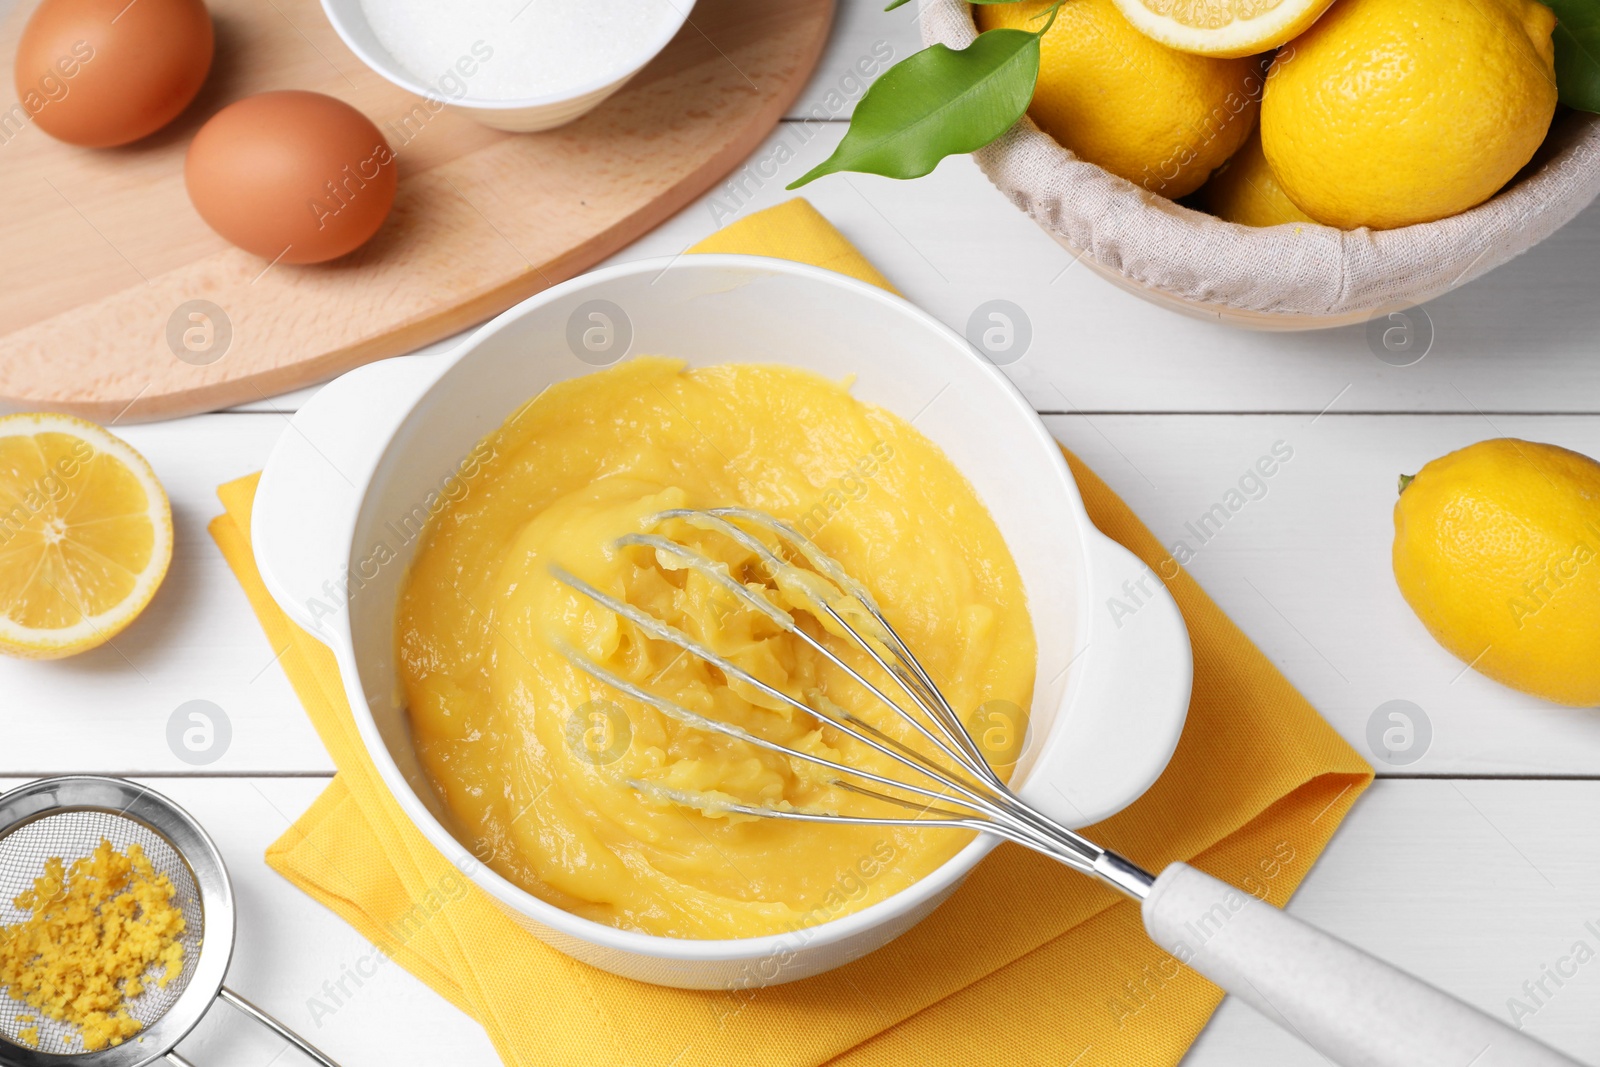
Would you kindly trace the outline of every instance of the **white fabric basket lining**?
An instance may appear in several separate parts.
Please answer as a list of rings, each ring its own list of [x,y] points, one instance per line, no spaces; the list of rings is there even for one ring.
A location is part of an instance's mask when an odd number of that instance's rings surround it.
[[[1540,153],[1505,189],[1479,207],[1440,221],[1389,230],[1343,230],[1307,224],[1257,228],[1228,223],[1149,192],[1075,157],[1025,117],[1010,131],[973,155],[991,181],[1049,234],[1101,274],[1148,299],[1199,316],[1262,329],[1309,329],[1363,321],[1379,313],[1421,303],[1482,275],[1532,247],[1577,215],[1600,191],[1600,116],[1560,110]],[[924,42],[965,49],[978,33],[966,0],[921,0]]]

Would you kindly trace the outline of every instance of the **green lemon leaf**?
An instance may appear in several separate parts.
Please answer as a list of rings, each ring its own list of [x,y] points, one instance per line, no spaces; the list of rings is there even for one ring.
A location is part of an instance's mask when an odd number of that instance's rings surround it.
[[[1016,29],[993,29],[980,34],[968,48],[957,51],[939,43],[915,53],[889,69],[873,83],[857,104],[847,132],[832,155],[786,188],[793,190],[827,174],[845,170],[911,179],[929,173],[945,156],[975,151],[997,138],[1016,122],[1031,101],[1040,62],[1039,35]]]
[[[1600,113],[1600,0],[1544,0],[1557,15],[1558,23],[1553,35],[1558,93],[1561,102],[1576,109]]]

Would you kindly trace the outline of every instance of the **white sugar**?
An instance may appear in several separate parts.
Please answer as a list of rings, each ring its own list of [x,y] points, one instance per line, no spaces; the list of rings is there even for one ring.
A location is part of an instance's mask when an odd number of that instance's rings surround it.
[[[678,9],[686,0],[362,0],[361,8],[379,41],[400,65],[444,99],[466,97],[482,100],[519,100],[617,79],[638,66],[678,16]]]

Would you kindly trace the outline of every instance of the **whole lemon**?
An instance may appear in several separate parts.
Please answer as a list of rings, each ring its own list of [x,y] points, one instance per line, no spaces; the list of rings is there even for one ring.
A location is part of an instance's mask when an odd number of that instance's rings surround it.
[[[1394,571],[1402,595],[1435,638],[1454,655],[1501,683],[1558,703],[1579,706],[1600,705],[1600,463],[1564,448],[1512,439],[1496,439],[1478,443],[1430,462],[1412,479],[1404,479],[1395,512]]]
[[[1068,0],[1041,41],[1041,65],[1028,115],[1046,132],[1074,154],[1163,197],[1178,198],[1198,189],[1210,174],[1240,147],[1254,129],[1264,82],[1261,66],[1255,58],[1220,59],[1176,51],[1141,34],[1123,17],[1112,0]],[[1039,30],[1049,3],[1033,1],[976,7],[978,27]]]
[[[1260,116],[1265,157],[1290,198],[1313,218],[1333,226],[1389,228],[1436,220],[1468,209],[1491,197],[1529,161],[1547,132],[1557,102],[1552,36],[1556,20],[1550,9],[1532,0],[1341,0],[1280,52],[1268,79]]]
[[[1269,226],[1285,223],[1316,223],[1289,199],[1280,186],[1262,151],[1259,136],[1253,136],[1206,183],[1197,194],[1200,205],[1208,212],[1227,221],[1252,226]]]

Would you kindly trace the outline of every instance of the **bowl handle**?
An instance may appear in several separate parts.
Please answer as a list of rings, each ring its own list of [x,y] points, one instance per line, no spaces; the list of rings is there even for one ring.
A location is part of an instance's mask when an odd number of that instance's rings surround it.
[[[260,480],[252,509],[251,532],[254,555],[264,583],[275,601],[294,622],[327,644],[333,636],[332,622],[343,618],[347,596],[348,560],[357,512],[374,469],[400,424],[422,394],[452,361],[430,354],[384,360],[355,369],[328,383],[299,409],[274,446]]]
[[[1079,672],[1074,692],[1061,712],[1077,721],[1053,727],[1019,794],[1047,815],[1070,827],[1081,827],[1110,816],[1149,787],[1164,770],[1176,746],[1186,718],[1193,674],[1192,651],[1184,618],[1158,573],[1123,546],[1095,531],[1086,545],[1090,574],[1088,588],[1097,601],[1090,606],[1088,631],[1070,668]]]

